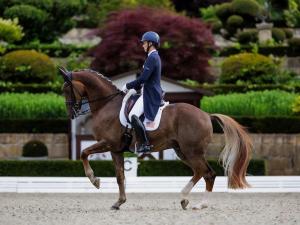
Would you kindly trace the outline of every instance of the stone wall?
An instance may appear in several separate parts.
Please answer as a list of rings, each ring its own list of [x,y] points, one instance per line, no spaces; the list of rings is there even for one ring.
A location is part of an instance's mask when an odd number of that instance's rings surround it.
[[[262,159],[266,160],[267,166],[267,175],[300,175],[300,134],[250,134],[253,140],[254,146],[254,150],[252,154],[252,158]],[[220,134],[214,134],[212,143],[210,144],[207,152],[207,156],[212,158],[218,157],[221,150],[224,145],[224,135]]]
[[[69,153],[68,134],[16,134],[14,133],[10,134],[6,133],[2,133],[0,136],[0,159],[16,159],[22,155],[22,148],[24,144],[31,140],[37,140],[41,141],[47,145],[48,151],[48,157],[51,159],[65,159],[69,158]]]
[[[267,163],[267,175],[300,175],[300,134],[251,134],[254,144],[254,151],[251,158],[265,159]],[[56,159],[69,158],[68,134],[0,134],[0,159],[14,159],[20,157],[22,153],[22,146],[27,142],[31,140],[39,140],[43,142],[48,146],[49,159]],[[220,134],[214,134],[212,143],[209,146],[207,153],[207,157],[214,158],[218,158],[221,150],[224,145],[224,135]]]

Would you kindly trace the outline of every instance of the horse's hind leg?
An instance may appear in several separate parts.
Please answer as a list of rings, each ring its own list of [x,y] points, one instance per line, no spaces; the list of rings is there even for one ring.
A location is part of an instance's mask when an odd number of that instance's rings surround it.
[[[205,159],[204,160],[206,164],[207,168],[205,175],[204,174],[204,178],[206,183],[206,191],[211,192],[212,192],[216,175],[215,171],[214,171]]]
[[[192,178],[182,191],[182,196],[181,205],[183,209],[187,209],[186,208],[189,202],[187,198],[190,192],[194,186],[201,178],[203,176],[205,180],[206,184],[206,190],[208,191],[212,191],[214,183],[215,177],[215,173],[209,165],[203,156],[202,156],[198,159],[194,159],[189,161],[185,160],[185,163],[193,170],[194,174],[193,178]],[[201,204],[200,208],[204,208],[207,207],[206,204]],[[196,208],[198,207],[193,207]]]

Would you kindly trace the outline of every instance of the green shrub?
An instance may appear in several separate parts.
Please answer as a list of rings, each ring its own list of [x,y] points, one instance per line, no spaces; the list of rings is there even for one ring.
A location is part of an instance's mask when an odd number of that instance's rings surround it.
[[[297,94],[281,91],[271,90],[273,91],[264,91],[250,92],[243,94],[236,93],[224,95],[218,95],[211,97],[204,97],[201,101],[201,109],[209,113],[220,113],[233,116],[248,116],[263,117],[272,116],[292,116],[293,114],[291,107],[291,105],[297,95]]]
[[[19,5],[23,4],[24,5],[29,5],[37,7],[35,8],[43,9],[47,11],[51,10],[53,6],[53,0],[10,0],[6,2],[6,7],[10,7],[14,5]],[[1,1],[6,1],[4,0],[3,0]]]
[[[63,97],[52,93],[46,94],[31,94],[27,93],[21,94],[15,94],[5,93],[0,95],[0,118],[3,119],[53,119],[66,118],[66,108],[65,103]]]
[[[272,31],[272,38],[277,42],[282,42],[286,39],[286,35],[283,29],[277,28],[273,28]]]
[[[240,53],[242,54],[233,55],[225,59],[222,64],[221,68],[222,72],[220,78],[220,83],[251,83],[255,84],[272,83],[276,83],[277,79],[277,72],[278,68],[272,60],[271,58],[259,54],[247,53]]]
[[[295,100],[292,105],[292,110],[295,114],[300,115],[300,96],[298,96]]]
[[[232,7],[231,3],[225,3],[221,4],[221,5],[217,7],[216,12],[217,17],[220,18],[221,21],[226,21],[229,16],[232,15],[233,10]]]
[[[48,156],[48,149],[46,145],[42,142],[37,140],[32,140],[28,142],[23,146],[23,149],[22,156],[27,157],[39,157]]]
[[[7,54],[0,59],[0,77],[2,81],[20,82],[27,83],[44,83],[55,80],[56,70],[55,66],[49,57],[43,53],[39,53],[33,50],[17,50],[19,51],[14,51]]]
[[[300,48],[300,38],[299,37],[295,37],[293,38],[292,38],[288,40],[289,46],[293,48],[297,47]]]
[[[283,30],[285,33],[287,39],[289,39],[293,37],[293,30],[292,30],[288,28],[284,28]]]
[[[23,36],[22,29],[23,28],[19,25],[18,24],[18,19],[10,20],[11,19],[5,20],[1,18],[0,19],[0,39],[9,43],[13,43],[13,42],[21,40]]]
[[[220,20],[216,18],[211,18],[213,19],[209,19],[205,21],[207,23],[211,25],[212,27],[213,34],[214,33],[219,33],[219,32],[223,26],[221,21]]]
[[[84,169],[81,161],[61,160],[32,161],[22,161],[4,160],[0,162],[0,176],[34,176],[65,177],[85,177]],[[139,161],[138,176],[192,176],[192,171],[180,161],[156,160],[150,160],[144,161]],[[115,173],[114,166],[112,161],[90,161],[91,166],[93,169],[96,176],[103,177],[114,177]],[[247,173],[253,175],[266,175],[265,161],[263,160],[254,159],[250,161]],[[218,176],[224,176],[223,170],[216,160],[208,160],[208,162],[217,173]]]
[[[46,12],[33,6],[27,5],[16,5],[6,9],[4,12],[4,17],[7,18],[13,19],[18,17],[20,25],[24,28],[24,31],[25,35],[23,39],[26,40],[31,40],[38,37],[40,32],[43,32],[43,29],[45,25],[45,21],[47,20],[47,16],[48,16]]]
[[[255,43],[258,41],[258,31],[256,30],[246,30],[248,31],[243,31],[238,33],[237,36],[238,41],[240,44],[244,44]]]
[[[261,9],[260,5],[254,0],[233,0],[231,4],[231,6],[234,12],[240,15],[248,15],[252,17],[256,17],[260,11]]]
[[[232,15],[227,19],[226,24],[227,26],[231,28],[238,28],[242,26],[244,20],[241,16],[237,15]]]

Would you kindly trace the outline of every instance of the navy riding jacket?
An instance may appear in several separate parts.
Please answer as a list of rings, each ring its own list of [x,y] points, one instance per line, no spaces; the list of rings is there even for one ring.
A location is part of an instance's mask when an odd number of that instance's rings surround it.
[[[145,61],[141,75],[135,80],[126,84],[127,89],[139,89],[143,84],[143,90],[144,112],[145,116],[149,121],[154,121],[156,115],[162,100],[162,93],[163,93],[160,82],[161,78],[161,62],[160,57],[157,51],[152,51]]]

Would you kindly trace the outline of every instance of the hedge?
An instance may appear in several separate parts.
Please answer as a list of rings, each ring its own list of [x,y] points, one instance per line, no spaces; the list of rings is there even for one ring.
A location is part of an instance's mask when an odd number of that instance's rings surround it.
[[[26,92],[33,93],[43,93],[52,92],[62,95],[62,84],[58,82],[53,83],[39,84],[28,84],[18,83],[0,82],[0,93],[7,92],[22,93]]]
[[[81,161],[61,160],[33,161],[2,160],[0,163],[0,176],[39,176],[62,177],[84,177],[85,175],[82,163]],[[192,176],[192,171],[180,161],[156,160],[143,161],[139,161],[138,176]],[[112,161],[90,161],[92,167],[96,176],[103,177],[114,177],[115,173],[113,163]],[[247,174],[252,175],[266,175],[266,169],[264,160],[254,159],[250,161]],[[216,172],[218,176],[223,176],[223,170],[216,160],[208,160],[209,163]]]
[[[258,51],[258,53],[264,55],[269,56],[267,55],[284,56],[293,57],[300,56],[300,46],[290,45],[288,46],[259,46]],[[253,46],[247,45],[243,46],[239,47],[241,48],[231,47],[225,48],[218,52],[218,56],[222,56],[222,57],[240,53],[243,52],[252,52]]]
[[[46,54],[51,57],[67,57],[73,53],[77,53],[78,54],[86,52],[91,46],[78,46],[70,44],[62,44],[58,42],[54,42],[49,44],[46,44],[37,42],[33,42],[31,43],[20,45],[15,45],[11,44],[6,46],[6,52],[2,53],[2,54],[13,51],[18,50],[35,50],[43,53]]]
[[[254,133],[285,133],[287,134],[300,133],[300,117],[266,117],[243,117],[235,116],[231,118],[233,118],[242,125],[246,127],[249,132]],[[213,121],[213,125],[214,133],[223,133],[223,131],[220,127],[218,123],[215,122],[217,121]]]
[[[20,119],[12,120],[4,119],[0,119],[0,133],[68,133],[69,131],[69,120],[67,119],[52,119],[46,120],[48,119],[42,120],[24,120]]]
[[[286,85],[280,84],[237,84],[239,85],[233,84],[206,84],[202,85],[196,85],[192,86],[194,87],[207,90],[212,92],[217,95],[219,94],[238,93],[245,93],[251,91],[275,90],[280,90],[289,92],[300,93],[300,84],[284,84]]]

